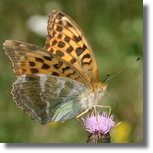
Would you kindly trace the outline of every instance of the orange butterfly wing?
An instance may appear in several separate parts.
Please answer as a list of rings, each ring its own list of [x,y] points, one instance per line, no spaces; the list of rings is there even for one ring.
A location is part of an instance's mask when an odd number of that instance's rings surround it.
[[[59,11],[55,10],[50,14],[48,22],[48,31],[47,40],[45,45],[45,49],[48,51],[61,58],[77,69],[91,85],[95,83],[99,83],[99,77],[97,65],[96,60],[90,45],[82,31],[79,27],[70,17],[63,13]]]
[[[57,57],[51,53],[46,51],[42,48],[28,43],[12,40],[6,40],[4,44],[3,45],[5,51],[8,57],[9,57],[13,64],[13,69],[14,71],[16,76],[19,77],[22,75],[27,74],[45,74],[64,77],[75,80],[84,84],[90,90],[91,90],[91,86],[84,78],[75,68],[65,61]]]

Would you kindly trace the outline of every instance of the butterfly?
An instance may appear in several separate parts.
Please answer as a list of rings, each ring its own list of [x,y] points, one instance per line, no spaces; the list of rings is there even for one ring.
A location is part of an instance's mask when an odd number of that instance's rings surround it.
[[[14,96],[14,100],[17,102],[17,106],[22,107],[24,112],[29,112],[31,118],[39,121],[42,125],[51,122],[55,122],[64,121],[76,116],[79,117],[93,108],[101,100],[103,95],[106,94],[108,84],[106,83],[99,82],[99,75],[98,71],[97,64],[94,54],[90,45],[82,31],[76,23],[70,17],[58,10],[53,10],[49,16],[48,23],[47,31],[48,31],[46,43],[44,49],[25,42],[23,42],[12,40],[6,40],[3,45],[3,48],[7,55],[10,59],[13,64],[13,68],[14,72],[18,79],[13,85],[13,89],[12,92]]]

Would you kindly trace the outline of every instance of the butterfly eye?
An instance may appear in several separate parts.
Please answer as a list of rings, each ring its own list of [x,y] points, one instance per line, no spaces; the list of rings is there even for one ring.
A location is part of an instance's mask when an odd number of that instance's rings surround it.
[[[99,85],[97,89],[99,93],[103,92],[103,90],[102,85]]]

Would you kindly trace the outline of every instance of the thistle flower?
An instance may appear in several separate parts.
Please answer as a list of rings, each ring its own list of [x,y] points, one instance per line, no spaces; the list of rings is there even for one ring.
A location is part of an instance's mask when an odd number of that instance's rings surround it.
[[[115,125],[115,122],[113,120],[114,116],[112,115],[109,117],[106,112],[103,112],[101,116],[100,113],[100,111],[97,111],[97,119],[96,121],[96,116],[94,116],[94,112],[91,113],[91,116],[87,115],[86,119],[82,118],[84,125],[85,129],[89,132],[91,133],[88,138],[88,141],[86,142],[93,143],[97,143],[101,142],[105,143],[106,142],[110,142],[110,137],[111,139],[109,132],[112,131],[116,132],[110,128],[117,126],[122,122],[119,122],[119,123]],[[98,119],[98,123],[97,125],[97,121]]]

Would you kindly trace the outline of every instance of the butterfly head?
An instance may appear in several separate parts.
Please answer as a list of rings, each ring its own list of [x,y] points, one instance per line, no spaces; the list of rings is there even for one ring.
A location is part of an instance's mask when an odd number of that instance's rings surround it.
[[[101,83],[97,86],[97,90],[98,92],[103,94],[103,95],[107,93],[107,91],[108,83]]]
[[[96,91],[99,93],[102,93],[102,95],[105,95],[107,92],[108,83],[106,83],[100,82],[102,83],[95,84],[95,86],[93,88],[93,92],[97,92]]]

